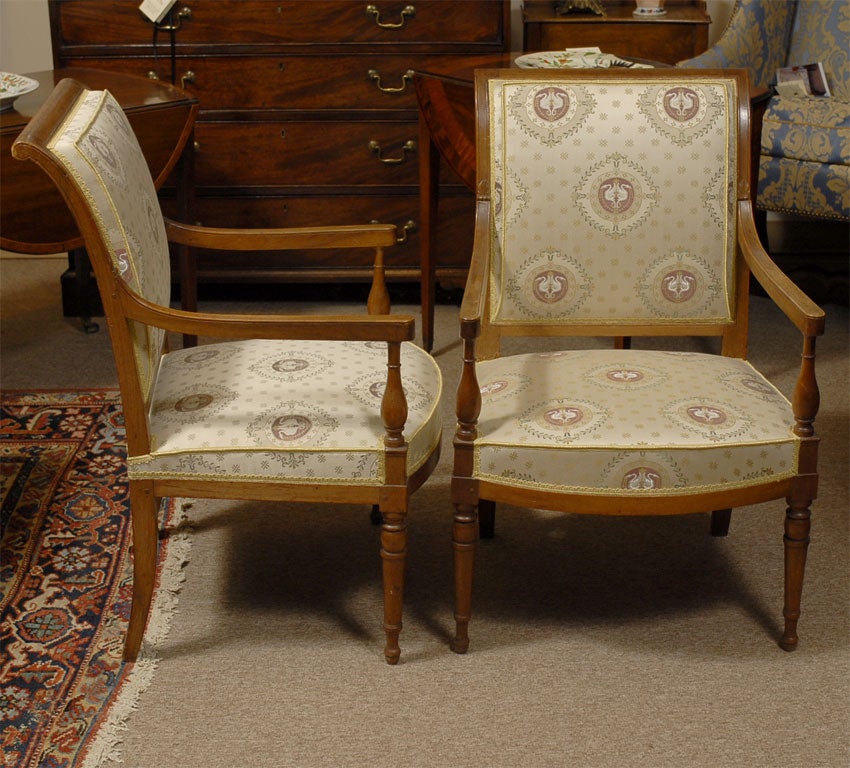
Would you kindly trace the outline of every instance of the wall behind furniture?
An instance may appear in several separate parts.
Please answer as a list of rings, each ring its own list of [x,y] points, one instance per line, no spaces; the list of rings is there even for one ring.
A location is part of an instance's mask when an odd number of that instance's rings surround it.
[[[52,57],[49,24],[48,9],[46,0],[0,0],[0,70],[21,73],[52,69]]]
[[[30,72],[52,68],[52,59],[47,4],[46,0],[0,0],[0,69],[20,73]],[[709,32],[709,41],[714,42],[723,30],[734,6],[734,0],[707,0],[708,11],[713,20]],[[522,36],[522,19],[521,14],[522,0],[512,0],[512,48],[520,51]],[[461,2],[464,0],[446,0],[446,2]],[[186,0],[190,5],[192,0]]]

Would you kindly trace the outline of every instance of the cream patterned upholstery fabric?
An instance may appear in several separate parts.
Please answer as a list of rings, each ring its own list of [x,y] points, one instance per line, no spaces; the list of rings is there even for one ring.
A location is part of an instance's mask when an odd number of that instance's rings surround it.
[[[152,451],[149,456],[130,457],[130,477],[182,477],[265,480],[379,485],[384,482],[384,431],[380,409],[386,378],[386,344],[380,343],[255,340],[208,345],[172,352],[164,357],[154,391],[150,416]],[[409,412],[405,435],[408,446],[408,475],[417,470],[441,439],[441,422],[437,406],[441,389],[440,372],[431,358],[418,347],[406,342],[402,352],[402,376]]]
[[[683,319],[729,321],[733,299],[735,168],[730,151],[737,139],[732,83],[695,83],[693,87],[653,85],[625,81],[594,88],[581,84],[543,84],[494,80],[491,84],[491,193],[494,205],[491,323],[500,324],[559,321],[595,323],[621,321],[679,322]]]
[[[793,420],[789,402],[746,361],[709,354],[625,350],[589,350],[518,355],[477,363],[482,400],[475,460],[475,476],[495,483],[576,493],[611,493],[656,495],[706,492],[721,487],[740,487],[762,483],[766,477],[785,478],[796,473],[799,441],[791,431]]]
[[[492,206],[490,320],[493,325],[647,322],[661,326],[695,320],[731,322],[734,298],[737,96],[734,81],[724,79],[665,84],[625,80],[598,85],[587,81],[513,81],[508,78],[489,81]],[[618,350],[515,355],[476,363],[482,399],[475,450],[475,477],[499,484],[585,494],[687,494],[763,483],[766,476],[785,478],[796,473],[799,441],[791,431],[794,421],[789,402],[746,361],[714,355]]]
[[[384,481],[384,427],[381,417],[381,399],[387,376],[386,343],[254,340],[223,343],[176,351],[162,356],[163,331],[138,324],[133,329],[136,360],[143,393],[149,401],[150,454],[129,457],[129,476],[136,479],[167,477],[225,480],[256,480],[381,485]],[[169,304],[170,280],[168,249],[159,203],[143,155],[119,105],[106,90],[88,92],[53,148],[94,204],[104,238],[111,244],[113,267],[134,291],[160,306]],[[407,466],[409,475],[417,470],[440,441],[441,424],[437,407],[441,394],[440,372],[432,358],[413,344],[403,344],[401,371],[409,413],[404,436],[408,444]]]
[[[166,236],[159,203],[144,156],[119,104],[107,91],[90,91],[75,111],[66,128],[50,146],[86,191],[98,215],[100,229],[105,240],[111,244],[114,269],[134,291],[161,305],[167,305],[170,297],[170,269]],[[162,330],[135,324],[132,331],[143,391],[147,396],[152,386],[164,334]]]

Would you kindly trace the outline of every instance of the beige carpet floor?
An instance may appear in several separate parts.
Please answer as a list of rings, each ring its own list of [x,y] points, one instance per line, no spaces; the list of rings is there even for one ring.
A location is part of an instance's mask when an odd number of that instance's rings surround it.
[[[823,404],[817,426],[822,437],[821,496],[815,505],[798,652],[786,654],[775,644],[782,628],[782,502],[736,510],[728,539],[710,538],[706,515],[667,519],[604,519],[500,508],[496,538],[479,547],[470,652],[458,657],[447,648],[452,625],[449,477],[453,397],[459,359],[454,305],[440,305],[435,354],[446,375],[444,456],[433,478],[412,500],[402,662],[394,669],[383,663],[378,535],[364,508],[194,501],[188,511],[193,533],[185,580],[170,633],[159,648],[160,664],[123,733],[123,759],[127,768],[381,768],[385,766],[491,768],[575,766],[579,768],[781,768],[785,766],[844,768],[850,764],[850,540],[848,533],[848,307],[827,306],[827,332],[817,351]],[[62,262],[3,260],[2,269],[2,383],[3,388],[115,386],[106,330],[89,337],[60,313],[58,288]],[[796,332],[764,298],[753,300],[751,359],[787,393],[794,382],[799,352]],[[707,343],[681,339],[679,345],[707,348]]]

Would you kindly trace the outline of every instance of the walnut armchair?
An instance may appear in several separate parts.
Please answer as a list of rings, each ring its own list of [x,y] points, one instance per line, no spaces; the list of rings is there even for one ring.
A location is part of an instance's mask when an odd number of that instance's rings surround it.
[[[414,318],[391,315],[383,273],[383,249],[396,241],[392,225],[262,230],[210,229],[163,220],[147,166],[123,111],[108,91],[89,91],[73,80],[63,81],[13,145],[15,158],[33,160],[48,173],[70,207],[88,249],[110,330],[125,416],[134,555],[134,594],[123,658],[134,661],[142,642],[154,586],[159,500],[166,496],[199,497],[372,505],[380,511],[384,598],[385,659],[392,664],[399,660],[408,499],[434,469],[439,453],[441,427],[438,407],[441,377],[434,360],[414,344]],[[367,248],[375,250],[374,279],[366,313],[350,315],[229,315],[187,312],[169,307],[170,279],[168,241],[193,247],[232,250]],[[217,338],[219,342],[168,351],[167,332]]]
[[[819,401],[814,366],[815,338],[823,332],[824,313],[776,268],[758,241],[750,199],[748,82],[745,70],[628,70],[492,70],[476,72],[478,198],[474,247],[460,318],[464,362],[458,392],[453,474],[456,652],[467,651],[476,540],[493,534],[495,504],[597,515],[672,515],[711,513],[711,533],[726,535],[732,508],[786,497],[784,632],[779,644],[789,651],[795,646],[812,505],[817,489],[815,418]],[[747,361],[749,278],[752,273],[801,334],[802,363],[792,404]],[[704,337],[720,354],[648,349],[676,336]],[[543,337],[552,337],[545,351],[503,355],[503,341],[524,350]],[[634,349],[612,349],[607,337],[632,337]],[[586,337],[570,348],[568,337]]]

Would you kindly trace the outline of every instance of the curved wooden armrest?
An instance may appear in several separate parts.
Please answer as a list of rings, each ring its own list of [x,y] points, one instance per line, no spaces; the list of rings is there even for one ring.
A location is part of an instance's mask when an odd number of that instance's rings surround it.
[[[824,332],[825,312],[816,304],[795,284],[784,274],[765,251],[759,239],[754,222],[751,201],[739,201],[739,222],[738,237],[743,256],[750,270],[770,297],[803,334],[808,337],[819,336]]]
[[[169,241],[191,247],[231,251],[313,249],[324,248],[387,247],[396,244],[396,227],[391,224],[378,224],[291,228],[251,229],[206,227],[181,223],[165,217],[166,233]]]
[[[127,318],[175,333],[210,336],[215,338],[327,340],[376,341],[397,342],[414,340],[415,335],[415,320],[410,315],[314,315],[257,315],[190,312],[163,306],[147,301],[120,282],[119,300]]]
[[[477,204],[473,251],[462,301],[459,312],[462,338],[475,338],[480,334],[482,313],[485,311],[488,286],[487,280],[490,242],[489,222],[490,222],[489,200],[480,200]]]

